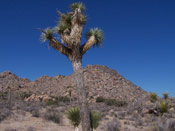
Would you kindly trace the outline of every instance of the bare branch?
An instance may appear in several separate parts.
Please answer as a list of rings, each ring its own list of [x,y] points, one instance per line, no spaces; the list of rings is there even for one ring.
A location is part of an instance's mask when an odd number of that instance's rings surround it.
[[[92,46],[96,43],[95,38],[94,36],[91,36],[86,43],[83,44],[80,48],[81,56],[83,56]]]

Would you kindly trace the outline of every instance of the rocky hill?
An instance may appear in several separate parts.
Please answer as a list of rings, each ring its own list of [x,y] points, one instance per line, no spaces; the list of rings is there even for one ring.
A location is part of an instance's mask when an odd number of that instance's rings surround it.
[[[8,86],[12,87],[13,88],[20,88],[24,86],[26,84],[30,82],[30,80],[26,79],[19,78],[19,77],[9,71],[4,71],[6,72],[0,73],[0,89],[5,88]]]
[[[105,66],[99,65],[89,65],[84,68],[84,75],[86,88],[88,93],[88,97],[93,99],[99,96],[102,96],[106,98],[114,98],[118,100],[124,100],[130,102],[137,100],[138,98],[142,98],[147,96],[147,92],[143,91],[142,89],[135,85],[131,82],[123,77],[117,72]],[[59,76],[53,77],[43,76],[32,82],[26,79],[23,79],[18,77],[10,72],[4,72],[0,74],[0,87],[5,86],[9,84],[11,84],[17,88],[22,87],[21,91],[22,90],[26,90],[30,91],[35,94],[43,94],[54,95],[58,96],[63,95],[63,96],[68,95],[67,86],[73,86],[72,93],[75,97],[77,95],[76,94],[74,82],[74,74],[67,76],[57,75]]]

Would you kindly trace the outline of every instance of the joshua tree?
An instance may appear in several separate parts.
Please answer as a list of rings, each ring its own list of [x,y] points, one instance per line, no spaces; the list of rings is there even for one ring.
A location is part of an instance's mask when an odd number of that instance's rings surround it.
[[[72,63],[75,76],[75,80],[76,88],[78,94],[77,94],[79,102],[81,118],[82,127],[83,131],[90,131],[90,122],[88,105],[86,92],[85,88],[83,72],[82,65],[82,58],[85,53],[93,46],[100,46],[103,40],[103,33],[101,29],[95,28],[91,29],[86,33],[88,41],[82,44],[81,45],[81,41],[83,26],[85,25],[86,21],[86,16],[84,15],[85,7],[82,2],[77,2],[79,3],[73,3],[70,7],[71,11],[67,13],[62,13],[59,11],[57,11],[60,18],[57,26],[53,29],[48,28],[44,30],[40,29],[39,29],[42,33],[42,38],[44,42],[47,40],[49,41],[49,46],[55,49],[62,54],[66,56],[71,62]],[[61,42],[59,42],[59,39],[56,39],[55,35],[59,35],[60,37]]]

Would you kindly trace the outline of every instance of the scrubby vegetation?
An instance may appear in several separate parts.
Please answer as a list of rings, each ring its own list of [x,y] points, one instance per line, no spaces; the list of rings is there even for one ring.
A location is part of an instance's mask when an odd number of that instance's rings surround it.
[[[152,92],[149,94],[150,101],[154,103],[155,101],[156,103],[157,98],[157,94]]]
[[[128,105],[127,104],[127,102],[123,101],[119,101],[115,99],[112,99],[108,98],[108,99],[101,97],[97,97],[96,100],[97,103],[104,103],[109,106],[115,106],[120,107]]]
[[[50,109],[47,109],[44,115],[44,119],[55,122],[56,123],[60,123],[62,118],[61,117],[60,112],[59,114],[58,110],[49,108]]]

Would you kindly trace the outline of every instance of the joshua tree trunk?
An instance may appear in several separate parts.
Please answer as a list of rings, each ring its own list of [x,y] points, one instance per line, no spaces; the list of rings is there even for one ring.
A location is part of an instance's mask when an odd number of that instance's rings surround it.
[[[77,60],[79,61],[73,61],[72,63],[75,77],[75,81],[77,93],[80,107],[81,121],[82,127],[82,131],[90,131],[90,124],[89,113],[88,104],[86,91],[84,81],[84,76],[82,67],[82,63],[81,60]]]

